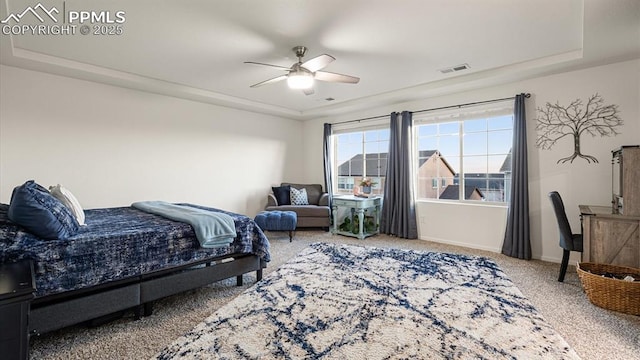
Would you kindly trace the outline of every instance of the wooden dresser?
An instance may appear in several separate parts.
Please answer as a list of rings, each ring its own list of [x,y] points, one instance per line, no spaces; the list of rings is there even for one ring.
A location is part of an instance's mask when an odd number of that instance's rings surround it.
[[[583,261],[628,266],[640,268],[640,146],[624,146],[612,151],[612,206],[602,206],[580,205],[584,242]]]
[[[615,214],[611,206],[602,206],[580,205],[580,209],[583,229],[584,249],[582,256],[582,261],[635,267],[640,269],[640,216],[635,216]]]

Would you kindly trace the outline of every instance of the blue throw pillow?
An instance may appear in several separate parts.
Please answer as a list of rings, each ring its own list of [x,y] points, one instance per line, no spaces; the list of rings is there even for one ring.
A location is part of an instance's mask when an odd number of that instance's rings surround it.
[[[272,188],[273,193],[277,201],[278,205],[291,205],[290,194],[290,188],[291,188],[288,184],[287,186],[273,187]]]
[[[8,216],[10,220],[22,226],[28,231],[41,238],[46,239],[65,239],[77,233],[79,229],[79,224],[71,212],[65,205],[50,194],[48,190],[34,182],[32,179],[20,186],[16,187],[13,191],[8,211]]]

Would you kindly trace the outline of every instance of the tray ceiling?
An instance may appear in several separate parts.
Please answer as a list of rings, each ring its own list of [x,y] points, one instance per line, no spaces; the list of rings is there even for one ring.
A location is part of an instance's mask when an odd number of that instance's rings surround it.
[[[45,9],[57,8],[61,24],[69,19],[69,11],[108,12],[113,18],[118,11],[124,11],[121,35],[81,35],[79,22],[74,35],[7,35],[3,29],[0,60],[2,64],[41,71],[301,120],[358,110],[389,103],[412,100],[563,71],[640,57],[640,0],[538,0],[534,1],[416,0],[390,1],[358,0],[343,1],[331,0],[311,1],[289,0],[254,1],[248,0],[138,0],[134,1],[56,0],[43,2]],[[326,53],[337,59],[322,70],[359,76],[358,85],[316,82],[314,95],[305,96],[301,91],[288,89],[285,81],[252,89],[250,85],[282,74],[281,70],[245,64],[246,60],[289,67],[297,61],[291,48],[297,45],[308,46],[307,59]],[[37,5],[37,1],[3,0],[0,16],[10,26],[41,23],[32,13],[25,13],[22,19],[8,18]],[[442,74],[439,70],[467,63],[470,69]]]

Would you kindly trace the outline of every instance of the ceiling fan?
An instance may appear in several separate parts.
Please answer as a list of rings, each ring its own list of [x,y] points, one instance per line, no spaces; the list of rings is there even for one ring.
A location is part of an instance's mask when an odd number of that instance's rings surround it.
[[[320,55],[304,62],[302,60],[308,48],[302,46],[297,46],[292,49],[298,58],[298,62],[293,64],[290,68],[276,65],[247,61],[246,64],[252,64],[273,67],[282,70],[287,71],[287,74],[263,81],[250,86],[253,88],[281,81],[286,79],[289,87],[293,89],[301,89],[307,96],[315,93],[312,87],[315,80],[330,82],[351,83],[358,83],[360,79],[358,77],[323,71],[319,71],[336,59],[332,56],[325,54]]]

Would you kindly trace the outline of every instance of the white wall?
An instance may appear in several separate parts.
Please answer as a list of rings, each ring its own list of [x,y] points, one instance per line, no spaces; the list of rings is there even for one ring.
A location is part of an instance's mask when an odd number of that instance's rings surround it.
[[[284,181],[302,181],[301,122],[74,79],[0,65],[0,202],[9,203],[12,188],[31,178],[45,186],[59,183],[71,190],[85,208],[127,206],[133,201],[156,200],[196,203],[251,215],[264,208],[269,187]]]
[[[304,131],[310,145],[305,148],[307,181],[322,181],[322,124],[386,114],[392,111],[419,110],[512,96],[518,93],[527,92],[533,94],[526,102],[527,107],[530,192],[530,212],[532,252],[534,258],[560,262],[562,252],[558,245],[557,227],[547,195],[551,190],[558,190],[562,195],[573,230],[577,233],[580,229],[578,204],[609,204],[611,195],[611,150],[622,145],[640,144],[640,59],[544,77],[471,91],[435,97],[416,102],[402,103],[370,109],[365,112],[346,114],[329,119],[318,119],[305,124]],[[617,104],[624,124],[620,129],[622,133],[615,137],[582,137],[582,149],[599,160],[599,164],[588,164],[585,160],[577,159],[572,163],[556,164],[557,160],[572,154],[573,142],[569,138],[559,141],[553,149],[544,151],[536,148],[536,108],[544,106],[547,102],[565,104],[579,98],[584,100],[598,92],[604,99],[606,104]],[[506,207],[483,208],[476,206],[430,202],[420,202],[417,206],[420,238],[499,252],[503,241],[506,213]],[[571,261],[576,261],[580,258],[574,254]]]

